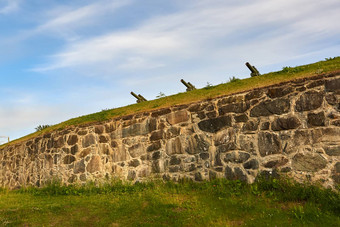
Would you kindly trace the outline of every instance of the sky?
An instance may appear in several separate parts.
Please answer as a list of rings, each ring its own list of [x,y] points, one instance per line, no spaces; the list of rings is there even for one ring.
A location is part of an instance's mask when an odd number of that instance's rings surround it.
[[[9,136],[11,140],[33,133],[38,125],[53,125],[75,117],[135,103],[135,98],[130,95],[130,91],[141,94],[149,100],[154,99],[160,92],[169,95],[185,91],[185,87],[179,82],[182,78],[199,88],[205,86],[209,83],[214,85],[227,82],[231,77],[246,78],[250,76],[250,72],[243,63],[248,61],[262,73],[281,70],[284,66],[293,66],[311,63],[340,55],[340,0],[158,0],[0,0],[0,136]]]

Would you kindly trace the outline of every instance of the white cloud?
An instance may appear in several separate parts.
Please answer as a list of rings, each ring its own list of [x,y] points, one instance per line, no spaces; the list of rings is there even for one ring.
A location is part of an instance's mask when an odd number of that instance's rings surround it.
[[[340,18],[339,14],[340,4],[335,0],[315,1],[304,0],[298,1],[289,0],[265,1],[262,0],[229,4],[229,1],[222,1],[212,2],[202,1],[184,10],[173,14],[155,17],[143,22],[137,27],[124,32],[113,32],[85,40],[81,40],[69,43],[62,51],[51,56],[47,64],[35,67],[33,71],[47,71],[71,67],[87,68],[91,70],[97,70],[102,71],[104,67],[110,73],[131,68],[138,69],[147,69],[170,65],[175,61],[194,59],[207,60],[211,61],[221,57],[227,58],[233,55],[244,55],[253,56],[258,58],[265,54],[266,64],[275,63],[274,59],[280,55],[280,59],[290,57],[296,54],[305,47],[330,36],[339,34],[340,26],[338,22]],[[83,12],[88,10],[80,10],[80,16]]]
[[[0,0],[0,14],[7,14],[17,11],[19,7],[19,0]]]

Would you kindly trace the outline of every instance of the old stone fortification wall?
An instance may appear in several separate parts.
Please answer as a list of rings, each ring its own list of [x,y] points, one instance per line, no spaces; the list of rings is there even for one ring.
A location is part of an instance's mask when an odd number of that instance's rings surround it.
[[[185,177],[198,181],[219,177],[225,177],[229,179],[238,179],[251,183],[260,174],[287,174],[301,181],[320,181],[326,186],[332,186],[340,181],[340,72],[331,74],[317,76],[307,79],[301,79],[273,86],[189,104],[119,118],[96,124],[69,128],[44,135],[19,144],[9,146],[0,149],[0,187],[13,187],[32,185],[41,185],[53,178],[59,178],[65,183],[77,183],[114,177],[132,180],[141,180],[152,177],[160,177],[174,180]]]

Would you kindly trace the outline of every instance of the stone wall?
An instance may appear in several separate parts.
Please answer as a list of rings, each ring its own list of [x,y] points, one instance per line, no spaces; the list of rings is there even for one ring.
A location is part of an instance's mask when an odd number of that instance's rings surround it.
[[[103,179],[115,177],[136,181],[154,177],[175,180],[186,177],[198,181],[216,178],[238,179],[251,183],[260,174],[269,175],[286,174],[300,181],[319,181],[326,187],[333,187],[335,183],[340,183],[340,72],[316,76],[306,79],[301,79],[264,88],[179,106],[127,116],[96,124],[69,128],[40,136],[22,143],[8,146],[0,149],[0,186],[13,188],[30,185],[41,185],[53,178],[59,178],[65,183],[80,183],[92,180],[97,181]]]

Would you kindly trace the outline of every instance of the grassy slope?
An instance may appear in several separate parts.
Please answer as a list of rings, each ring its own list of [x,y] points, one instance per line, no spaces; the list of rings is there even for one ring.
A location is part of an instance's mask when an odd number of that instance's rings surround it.
[[[340,193],[308,185],[301,185],[283,180],[272,179],[260,181],[251,185],[244,184],[239,181],[216,180],[202,183],[184,182],[177,184],[170,182],[166,183],[158,182],[141,183],[136,185],[123,184],[119,182],[98,187],[90,184],[84,187],[52,185],[41,189],[34,188],[15,191],[0,190],[0,226],[122,226],[238,226],[242,225],[253,226],[340,226]]]
[[[308,77],[323,73],[331,72],[336,70],[340,70],[340,57],[336,57],[327,60],[307,65],[294,67],[284,67],[281,71],[264,74],[259,77],[254,77],[210,87],[173,95],[150,101],[109,110],[107,110],[92,114],[71,119],[38,132],[34,133],[13,141],[10,144],[23,141],[48,132],[65,128],[69,126],[104,121],[115,117],[138,113],[161,108],[173,106],[173,105],[186,104],[197,101],[207,99],[253,89],[256,88],[267,86],[283,82],[299,78]],[[7,145],[1,145],[0,148]]]

